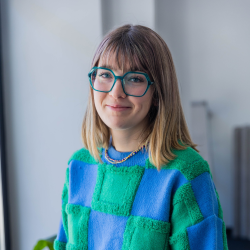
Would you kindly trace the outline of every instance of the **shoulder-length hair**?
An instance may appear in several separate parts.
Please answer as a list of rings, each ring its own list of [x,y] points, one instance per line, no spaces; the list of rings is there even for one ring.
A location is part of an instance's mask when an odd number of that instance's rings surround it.
[[[164,41],[156,32],[149,28],[141,25],[133,25],[127,24],[112,31],[105,36],[95,52],[92,63],[92,67],[97,66],[101,58],[107,60],[110,58],[110,54],[114,55],[119,68],[123,70],[123,65],[129,64],[132,71],[142,69],[147,73],[154,84],[149,87],[153,89],[152,105],[147,115],[149,123],[140,134],[138,142],[138,148],[144,144],[149,145],[145,148],[149,153],[149,161],[160,171],[161,168],[177,156],[170,149],[184,150],[188,147],[192,147],[195,151],[200,152],[195,148],[198,144],[194,144],[191,139],[185,119],[181,103],[176,73],[172,57],[169,49],[167,45]],[[95,107],[93,95],[94,90],[90,87],[88,102],[82,125],[82,140],[85,147],[97,162],[103,163],[100,156],[102,147],[108,150],[111,133],[109,129],[99,116]]]

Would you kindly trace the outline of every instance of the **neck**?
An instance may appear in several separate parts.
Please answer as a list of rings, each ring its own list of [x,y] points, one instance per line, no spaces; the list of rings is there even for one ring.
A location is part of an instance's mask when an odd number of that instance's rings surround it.
[[[116,143],[112,141],[112,146],[114,147],[116,151],[121,152],[129,152],[134,151],[138,149],[139,145],[137,142],[129,141],[123,143],[125,144]],[[125,139],[124,141],[126,141]]]
[[[112,131],[112,145],[115,149],[116,151],[121,152],[129,152],[133,151],[138,150],[139,146],[139,142],[138,138],[140,130],[138,132],[133,134],[129,133],[119,133],[119,131]]]

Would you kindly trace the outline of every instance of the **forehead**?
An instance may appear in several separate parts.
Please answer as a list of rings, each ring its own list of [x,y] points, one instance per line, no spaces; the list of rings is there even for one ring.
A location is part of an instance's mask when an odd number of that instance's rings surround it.
[[[126,56],[120,53],[118,54],[117,54],[113,52],[111,53],[107,53],[101,56],[97,66],[99,67],[103,67],[108,68],[114,71],[118,71],[121,70],[122,72],[135,71],[145,71],[142,66],[138,63],[138,61],[135,56],[133,57],[128,55]]]

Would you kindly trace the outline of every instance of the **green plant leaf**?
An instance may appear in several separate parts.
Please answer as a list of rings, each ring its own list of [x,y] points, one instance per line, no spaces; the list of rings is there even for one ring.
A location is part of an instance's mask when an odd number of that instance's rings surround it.
[[[47,247],[51,250],[54,250],[53,245],[53,243],[46,240],[39,240],[33,250],[41,250],[45,248],[46,247]]]

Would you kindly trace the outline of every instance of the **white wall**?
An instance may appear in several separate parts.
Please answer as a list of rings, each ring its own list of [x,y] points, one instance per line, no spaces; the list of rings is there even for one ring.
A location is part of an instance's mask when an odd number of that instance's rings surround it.
[[[250,90],[250,51],[249,47],[250,41],[250,31],[249,27],[250,19],[249,11],[250,7],[250,2],[246,0],[234,1],[199,1],[191,0],[189,1],[156,1],[156,29],[164,38],[168,44],[173,55],[177,70],[178,77],[182,90],[182,96],[183,104],[189,125],[191,127],[191,121],[189,116],[190,102],[195,101],[206,100],[213,115],[211,120],[212,140],[212,151],[214,176],[216,187],[218,191],[224,215],[226,226],[233,227],[233,199],[234,195],[233,178],[233,130],[235,126],[250,124],[250,114],[248,108],[250,104],[249,96]]]
[[[119,26],[127,24],[138,24],[147,26],[153,30],[155,26],[155,0],[125,0],[127,1],[121,0],[101,0],[102,10],[102,26],[103,34],[105,34],[109,31]]]
[[[87,74],[90,68],[93,55],[102,37],[101,28],[101,8],[99,0],[85,1],[63,1],[55,0],[51,1],[9,0],[7,5],[8,39],[5,43],[9,63],[6,67],[5,77],[6,81],[5,89],[8,166],[11,223],[12,249],[25,250],[33,248],[37,240],[50,237],[56,234],[58,229],[61,210],[61,196],[67,163],[72,153],[82,147],[81,136],[81,125],[87,102],[88,89],[89,85]]]

